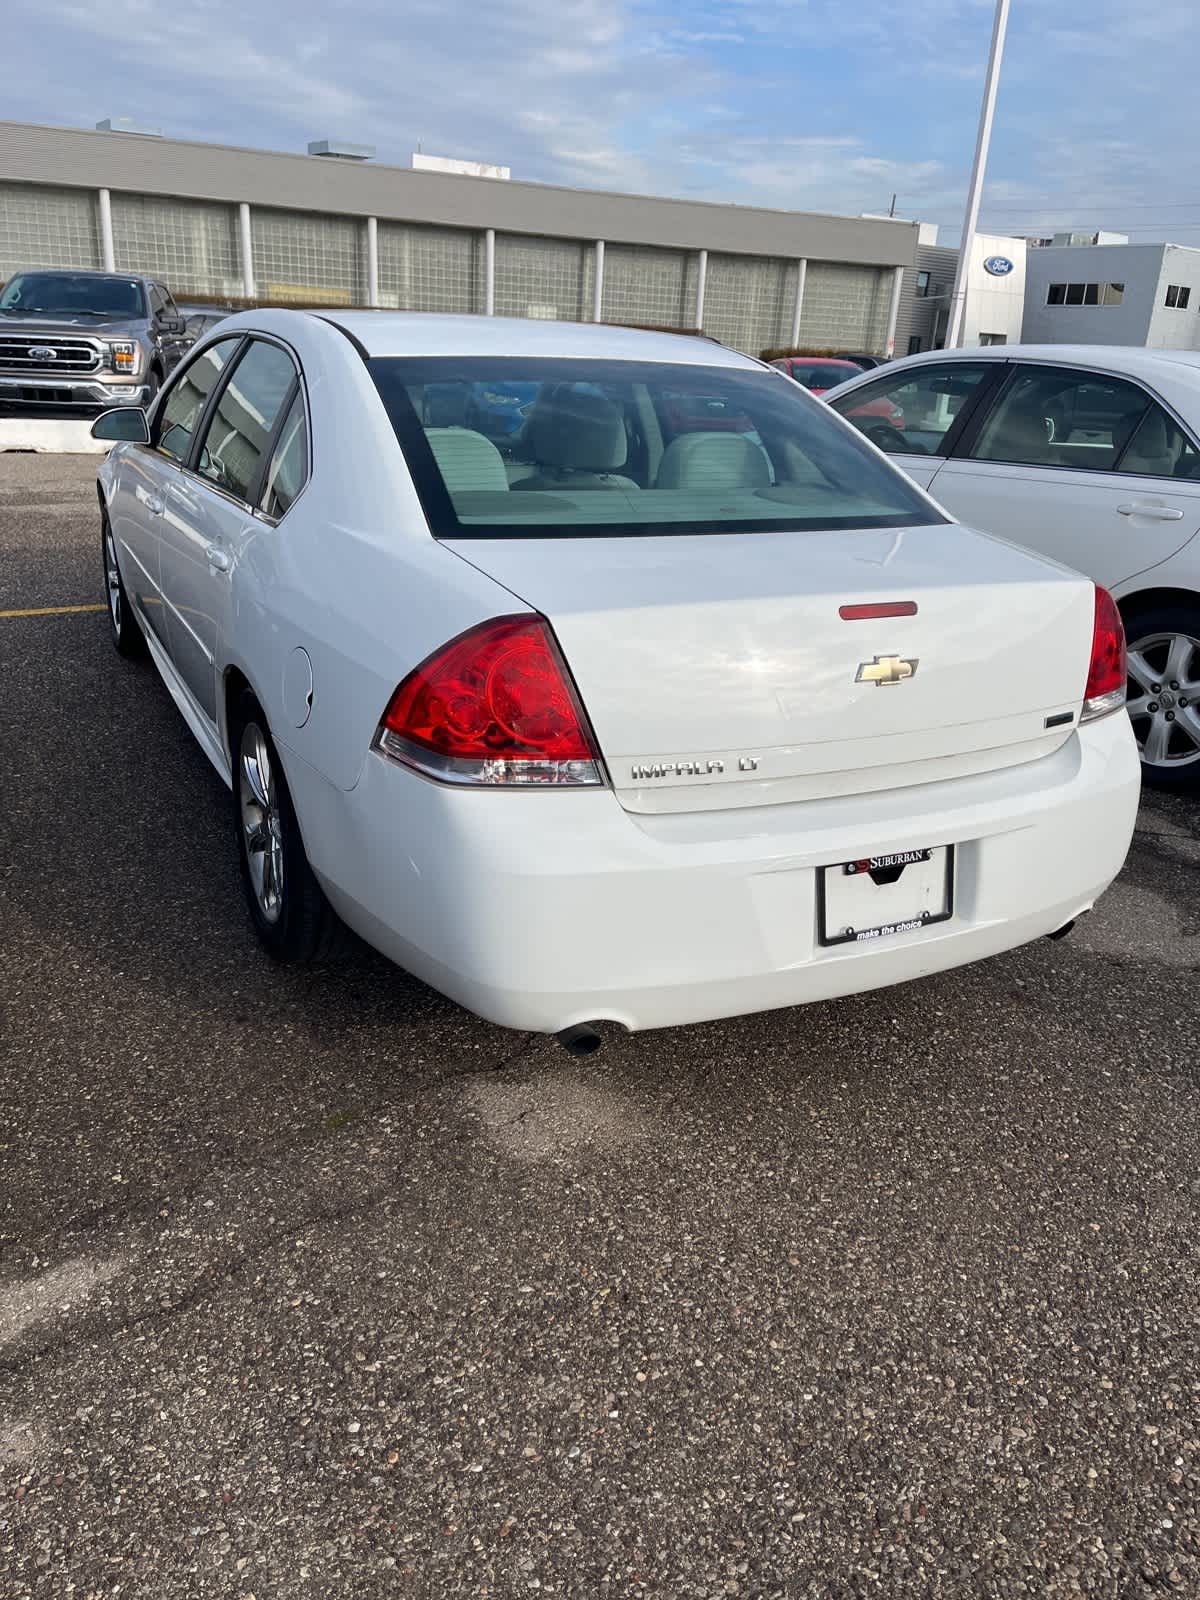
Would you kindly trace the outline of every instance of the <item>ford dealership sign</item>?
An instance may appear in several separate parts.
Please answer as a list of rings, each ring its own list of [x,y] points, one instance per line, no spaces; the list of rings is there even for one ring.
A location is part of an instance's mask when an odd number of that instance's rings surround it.
[[[1014,262],[1007,257],[996,255],[985,259],[983,263],[984,270],[990,275],[1000,277],[1006,276],[1014,270]]]

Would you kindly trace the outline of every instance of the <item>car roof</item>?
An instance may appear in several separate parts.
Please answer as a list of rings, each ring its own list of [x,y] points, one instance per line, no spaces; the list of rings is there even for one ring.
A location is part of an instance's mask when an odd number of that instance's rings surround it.
[[[967,360],[973,362],[981,360],[1002,362],[1018,359],[1048,364],[1057,363],[1131,375],[1149,380],[1168,369],[1177,380],[1200,382],[1200,352],[1149,348],[1137,346],[1047,344],[1012,344],[921,352],[886,364],[886,376],[932,363]],[[863,375],[877,382],[881,374],[876,369]]]
[[[316,314],[342,329],[362,345],[369,356],[459,356],[578,357],[677,364],[760,368],[762,364],[708,339],[686,335],[644,331],[611,324],[590,324],[534,319],[376,311],[346,312],[331,310]]]
[[[8,275],[8,281],[20,276],[37,274],[78,276],[117,279],[124,281],[159,282],[153,275],[138,272],[65,266],[38,266],[17,268]]]

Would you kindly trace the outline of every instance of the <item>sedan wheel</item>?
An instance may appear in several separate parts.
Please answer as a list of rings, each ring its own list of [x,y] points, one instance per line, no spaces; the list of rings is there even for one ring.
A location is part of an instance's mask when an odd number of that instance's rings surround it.
[[[245,691],[230,718],[230,746],[234,756],[232,796],[241,871],[246,900],[259,939],[272,957],[282,962],[304,963],[330,954],[341,939],[342,925],[325,897],[308,861],[285,775],[261,708],[253,693]]]
[[[284,871],[282,832],[271,755],[262,731],[256,723],[250,722],[243,728],[239,764],[239,795],[244,842],[251,885],[261,915],[269,925],[278,922],[283,903]]]
[[[102,513],[101,539],[104,580],[112,642],[118,653],[127,658],[142,657],[146,652],[146,645],[138,623],[130,608],[118,562],[115,541],[107,514]]]
[[[1141,754],[1145,779],[1161,787],[1186,788],[1200,787],[1200,616],[1162,616],[1131,621],[1129,630],[1127,707]]]

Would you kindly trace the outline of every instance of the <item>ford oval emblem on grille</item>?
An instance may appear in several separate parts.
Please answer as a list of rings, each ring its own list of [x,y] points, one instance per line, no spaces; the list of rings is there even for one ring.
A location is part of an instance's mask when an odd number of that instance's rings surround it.
[[[29,358],[37,362],[50,363],[58,360],[58,351],[54,348],[43,346],[31,346],[28,352]]]

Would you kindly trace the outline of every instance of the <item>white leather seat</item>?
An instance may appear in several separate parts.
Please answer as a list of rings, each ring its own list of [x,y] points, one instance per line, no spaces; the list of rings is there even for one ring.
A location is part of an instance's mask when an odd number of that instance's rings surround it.
[[[679,435],[666,447],[656,480],[656,488],[695,490],[753,489],[768,486],[771,480],[769,464],[762,448],[753,440],[741,434],[726,432],[693,432]]]
[[[573,389],[564,384],[537,402],[528,424],[527,442],[537,470],[513,485],[513,489],[638,489],[637,483],[617,471],[626,464],[628,446],[624,420],[620,409],[603,395]]]
[[[1154,408],[1142,421],[1120,463],[1120,471],[1144,475],[1167,477],[1173,476],[1182,451],[1183,439],[1178,428],[1170,424],[1162,412]]]
[[[461,492],[508,490],[509,484],[503,459],[495,445],[480,432],[458,427],[425,429],[426,437],[450,495]]]

